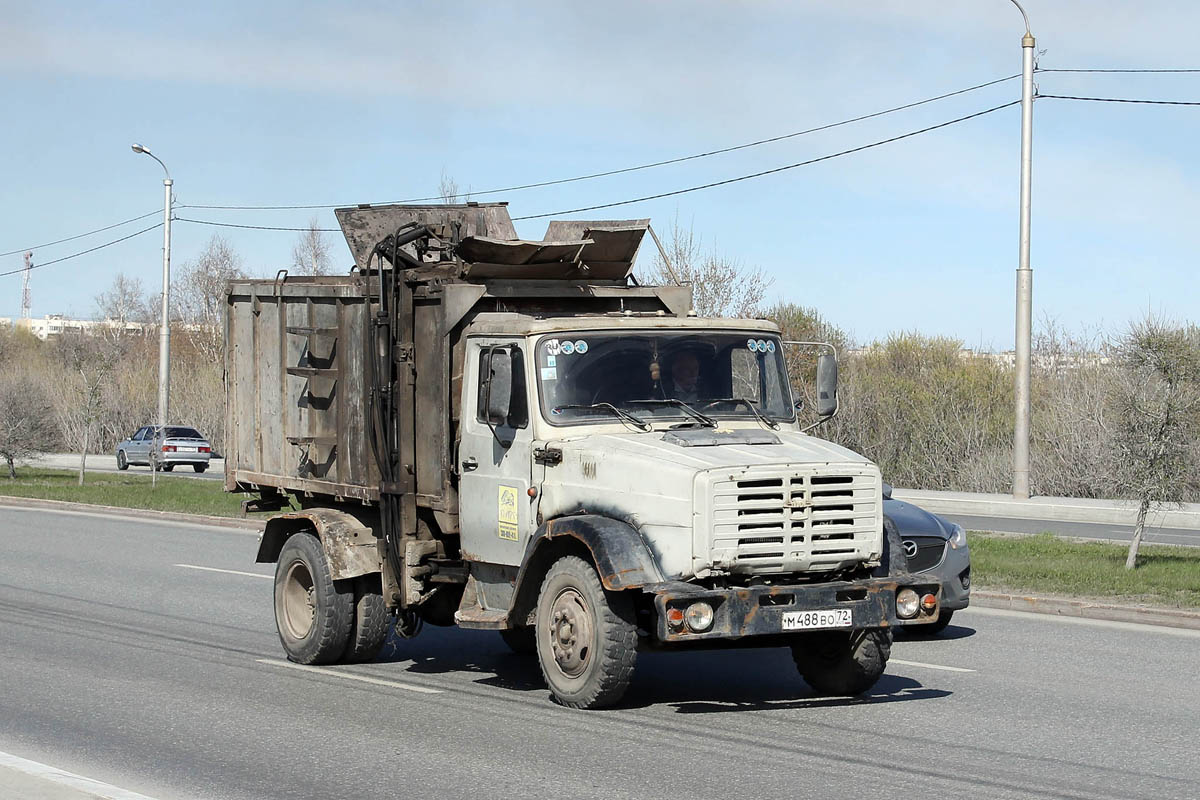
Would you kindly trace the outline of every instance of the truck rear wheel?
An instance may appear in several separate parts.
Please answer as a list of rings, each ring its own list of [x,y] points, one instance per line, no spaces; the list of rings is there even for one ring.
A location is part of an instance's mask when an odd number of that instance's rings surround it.
[[[346,650],[355,613],[353,588],[346,582],[332,580],[329,566],[319,540],[313,534],[301,532],[290,536],[282,547],[276,566],[274,589],[275,616],[280,640],[289,659],[304,664],[320,664],[336,662]]]
[[[885,670],[892,642],[891,632],[886,629],[863,629],[849,632],[839,631],[820,631],[804,635],[792,647],[793,658],[802,677],[819,695],[857,696],[874,686]]]
[[[354,580],[354,610],[351,627],[345,652],[340,660],[350,663],[369,662],[375,660],[387,639],[389,623],[389,617],[382,594],[380,577],[377,573],[360,576]]]
[[[551,565],[542,584],[538,600],[535,629],[536,647],[542,671],[550,690],[560,704],[573,708],[590,709],[614,704],[623,696],[632,677],[636,659],[637,636],[632,601],[625,595],[605,592],[593,567],[577,556],[565,556]]]

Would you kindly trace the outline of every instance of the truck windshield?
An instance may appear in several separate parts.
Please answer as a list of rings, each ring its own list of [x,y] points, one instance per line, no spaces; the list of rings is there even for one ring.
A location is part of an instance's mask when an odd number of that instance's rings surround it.
[[[646,421],[667,420],[705,424],[721,418],[764,418],[769,421],[793,421],[794,414],[779,337],[761,332],[652,332],[620,333],[595,331],[549,335],[540,340],[535,349],[540,404],[544,417],[557,426],[619,419],[608,405]]]

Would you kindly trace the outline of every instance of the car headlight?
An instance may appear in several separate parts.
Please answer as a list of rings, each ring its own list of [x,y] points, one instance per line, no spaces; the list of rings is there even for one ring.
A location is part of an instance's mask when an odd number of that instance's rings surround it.
[[[962,526],[957,524],[951,524],[951,528],[952,534],[948,542],[951,549],[956,549],[966,547],[967,543],[966,535]]]

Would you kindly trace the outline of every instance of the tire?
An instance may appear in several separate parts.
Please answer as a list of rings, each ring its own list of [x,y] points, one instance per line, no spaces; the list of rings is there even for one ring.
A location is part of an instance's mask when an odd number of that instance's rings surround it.
[[[274,603],[277,628],[282,645],[289,659],[302,664],[323,664],[336,662],[347,649],[355,614],[354,591],[350,581],[334,582],[320,542],[314,534],[302,532],[292,535],[284,544],[277,561],[274,585]]]
[[[910,636],[919,636],[924,637],[937,635],[949,625],[953,616],[953,610],[941,609],[938,619],[932,623],[921,625],[906,626],[904,629]]]
[[[195,473],[200,473],[205,472],[208,466],[208,464],[196,463],[192,465]]]
[[[163,464],[161,468],[164,472],[169,472],[173,471],[175,464]]]
[[[117,466],[118,470],[123,471],[127,470],[129,466],[124,450],[119,450],[117,454]]]
[[[378,573],[361,576],[353,580],[354,604],[354,611],[346,648],[341,660],[348,663],[360,663],[374,661],[385,643],[389,632],[389,616],[382,595],[380,577]]]
[[[536,648],[543,675],[555,699],[562,705],[573,708],[590,709],[613,705],[624,695],[632,678],[637,656],[637,635],[632,601],[627,595],[605,592],[593,567],[577,556],[563,556],[551,566],[543,581],[538,600],[535,629]]]
[[[805,635],[792,646],[793,659],[803,679],[820,695],[853,696],[861,694],[874,686],[885,670],[892,643],[891,632],[886,629],[863,629],[849,632],[839,631],[821,631]]]
[[[524,627],[512,628],[499,631],[500,637],[513,653],[520,655],[535,655],[537,651],[535,628],[530,626]]]

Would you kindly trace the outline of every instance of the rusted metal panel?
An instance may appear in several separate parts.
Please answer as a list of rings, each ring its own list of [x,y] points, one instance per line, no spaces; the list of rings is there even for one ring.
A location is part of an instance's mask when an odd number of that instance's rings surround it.
[[[376,533],[352,515],[332,509],[315,508],[275,516],[268,522],[260,543],[257,561],[270,563],[276,559],[284,538],[310,526],[319,537],[334,580],[341,580],[381,571]]]
[[[372,252],[378,243],[403,225],[412,222],[431,227],[440,226],[452,227],[457,224],[458,234],[463,237],[475,236],[492,237],[498,239],[517,239],[516,233],[504,203],[472,203],[463,205],[386,205],[336,209],[335,214],[359,269],[366,269]]]

